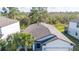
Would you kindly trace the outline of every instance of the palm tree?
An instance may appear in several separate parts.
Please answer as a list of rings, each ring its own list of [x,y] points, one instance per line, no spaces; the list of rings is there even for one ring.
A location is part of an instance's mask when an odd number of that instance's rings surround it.
[[[48,11],[47,13],[47,8],[45,7],[32,7],[31,11],[29,15],[31,22],[31,23],[42,22],[48,22],[49,20]]]
[[[7,7],[9,10],[8,17],[14,19],[16,19],[17,15],[19,15],[19,11],[18,8],[12,7]]]
[[[14,35],[18,37],[16,37],[18,40],[19,45],[25,46],[29,49],[31,49],[34,42],[34,37],[31,35],[27,33],[28,34],[24,33],[18,33]]]
[[[13,50],[17,50],[19,46],[20,47],[21,46],[25,48],[26,47],[28,48],[26,49],[31,49],[34,42],[34,37],[31,35],[27,33],[28,34],[24,33],[16,33],[11,35],[7,38],[7,42],[8,42],[6,50],[12,51]]]
[[[1,39],[0,40],[0,49],[1,51],[5,51],[6,49],[6,41]]]

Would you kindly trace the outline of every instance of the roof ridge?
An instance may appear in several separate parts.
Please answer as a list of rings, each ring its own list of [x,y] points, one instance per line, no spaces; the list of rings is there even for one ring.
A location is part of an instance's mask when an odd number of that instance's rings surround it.
[[[54,35],[56,35],[59,38],[65,41],[68,41],[69,43],[75,44],[75,43],[73,43],[71,40],[69,40],[69,38],[67,38],[66,36],[57,30],[54,26],[53,24],[52,26],[50,24],[46,24],[46,23],[41,23],[42,25],[46,26],[50,31],[53,34],[53,32],[54,32]],[[56,30],[55,32],[54,31],[51,31],[52,29],[51,30],[49,29],[50,26],[53,27],[53,30]],[[67,40],[65,40],[66,38]],[[57,32],[55,33],[55,32]],[[59,36],[59,35],[61,35]],[[48,25],[48,26],[47,25]],[[57,33],[58,33],[58,34]],[[63,39],[62,39],[63,38]]]

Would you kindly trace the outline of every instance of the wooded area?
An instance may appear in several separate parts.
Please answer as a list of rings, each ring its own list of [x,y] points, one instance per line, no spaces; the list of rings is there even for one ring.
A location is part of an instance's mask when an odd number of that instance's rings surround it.
[[[10,18],[13,19],[20,21],[20,24],[22,29],[27,27],[28,25],[39,22],[45,22],[51,24],[58,24],[58,23],[62,24],[66,24],[66,26],[69,22],[69,21],[74,19],[79,18],[79,12],[48,12],[46,7],[32,7],[31,11],[29,12],[20,12],[20,10],[18,8],[14,7],[5,7],[7,8],[3,7],[2,9],[4,11],[0,13],[0,16],[5,16]]]

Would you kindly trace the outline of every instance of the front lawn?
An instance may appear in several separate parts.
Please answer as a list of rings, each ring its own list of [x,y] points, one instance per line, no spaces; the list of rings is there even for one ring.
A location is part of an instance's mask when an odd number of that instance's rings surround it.
[[[63,32],[65,28],[65,24],[57,23],[58,24],[54,24],[57,29],[61,32]]]

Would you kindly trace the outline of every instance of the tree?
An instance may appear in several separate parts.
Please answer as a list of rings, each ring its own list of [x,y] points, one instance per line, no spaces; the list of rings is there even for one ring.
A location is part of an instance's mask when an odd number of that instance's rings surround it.
[[[48,22],[49,20],[47,9],[46,7],[32,7],[31,11],[29,15],[30,19],[30,23],[43,22]]]
[[[19,12],[18,8],[12,7],[7,7],[9,10],[8,17],[13,19],[17,19],[18,14],[19,16]]]
[[[0,11],[0,17],[2,15]]]
[[[19,8],[11,7],[7,7],[9,10],[8,17],[12,19],[14,19],[20,21],[21,29],[25,29],[27,26],[29,22],[29,18],[27,14],[28,13],[22,12],[21,12],[17,9]]]
[[[8,44],[6,46],[7,48],[5,49],[9,51],[16,50],[17,50],[17,48],[21,46],[26,47],[29,49],[31,49],[34,42],[34,37],[31,35],[27,33],[28,34],[24,33],[15,33],[17,34],[10,35],[7,39]]]
[[[1,39],[0,40],[0,49],[1,51],[5,51],[6,49],[5,50],[6,46],[6,41]]]
[[[29,22],[29,18],[27,14],[28,13],[20,12],[20,15],[16,18],[20,21],[21,29],[25,29],[30,23]]]

